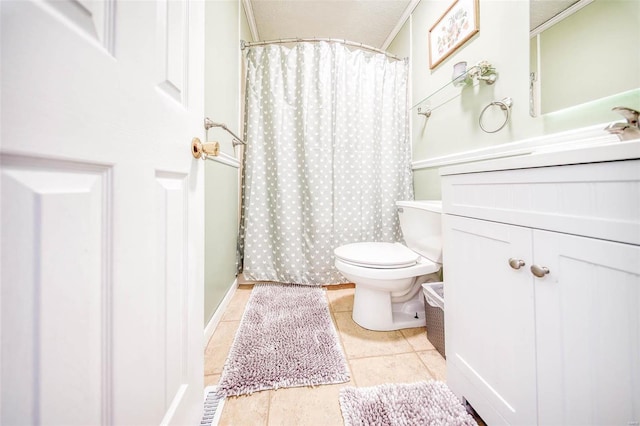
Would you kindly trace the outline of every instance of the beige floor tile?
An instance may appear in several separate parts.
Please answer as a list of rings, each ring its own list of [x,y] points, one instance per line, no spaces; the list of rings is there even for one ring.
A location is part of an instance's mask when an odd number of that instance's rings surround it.
[[[417,351],[431,350],[435,348],[428,340],[425,327],[420,327],[418,328],[402,329],[400,331],[416,352]]]
[[[424,327],[390,332],[373,332],[358,326],[351,318],[354,288],[348,285],[326,290],[333,321],[338,331],[346,355],[349,360],[352,381],[344,384],[320,386],[313,388],[300,387],[258,392],[248,396],[226,399],[220,425],[341,425],[343,422],[339,406],[339,390],[346,386],[372,386],[384,383],[406,383],[433,378],[445,381],[446,377],[446,363],[427,339]],[[217,384],[251,291],[252,286],[240,286],[234,295],[205,351],[205,386]]]
[[[215,385],[219,382],[220,376],[220,374],[211,374],[209,375],[205,375],[204,380],[204,385],[205,387]]]
[[[336,321],[347,358],[350,359],[366,357],[412,352],[413,348],[411,346],[399,331],[379,332],[367,330],[361,327],[354,322],[351,317],[351,312],[335,312],[334,317]]]
[[[331,312],[351,312],[353,308],[354,288],[347,288],[341,287],[337,289],[327,289],[326,293],[330,306]]]
[[[227,357],[237,329],[239,325],[239,321],[221,321],[218,325],[205,350],[204,359],[204,375],[221,374],[225,361]]]
[[[245,278],[243,273],[239,273],[237,276],[237,281],[240,286],[243,286],[252,285],[256,282],[249,280],[248,280]]]
[[[310,425],[342,425],[343,421],[339,403],[339,395],[340,389],[346,386],[354,386],[353,382],[343,384],[318,386],[313,388],[304,387],[280,389],[272,392],[269,413],[269,425],[293,425],[297,426]]]
[[[255,426],[268,425],[269,401],[271,391],[263,391],[244,396],[226,398],[219,424],[222,425],[236,425],[243,426],[248,425]]]
[[[418,354],[433,376],[436,380],[446,381],[446,363],[445,359],[441,356],[437,350],[428,350],[430,351],[418,352]]]
[[[356,359],[349,361],[352,373],[352,378],[359,387],[373,386],[386,383],[410,383],[434,378],[415,352],[405,354],[386,356]]]
[[[237,289],[222,317],[221,321],[237,321],[241,320],[244,311],[247,303],[251,294],[252,287],[246,286],[242,286]]]

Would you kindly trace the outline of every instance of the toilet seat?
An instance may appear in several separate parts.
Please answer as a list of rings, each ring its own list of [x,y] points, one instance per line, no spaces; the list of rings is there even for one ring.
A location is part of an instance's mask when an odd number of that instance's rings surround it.
[[[409,278],[429,274],[440,270],[441,265],[433,262],[426,258],[420,257],[416,264],[407,267],[391,268],[376,268],[356,265],[337,258],[335,261],[336,268],[342,273],[369,279],[382,280],[392,280]]]
[[[416,265],[421,257],[419,254],[399,243],[373,242],[362,242],[349,244],[336,248],[334,252],[337,259],[349,264],[360,267],[380,269],[389,269],[404,268]]]

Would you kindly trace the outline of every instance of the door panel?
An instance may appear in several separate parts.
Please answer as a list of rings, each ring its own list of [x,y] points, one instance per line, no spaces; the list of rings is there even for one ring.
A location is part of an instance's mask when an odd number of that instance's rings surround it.
[[[188,278],[186,272],[188,247],[186,230],[188,213],[187,196],[187,180],[185,174],[157,173],[157,197],[155,210],[158,216],[157,221],[159,228],[156,235],[160,238],[157,244],[158,250],[158,283],[164,286],[164,295],[165,317],[162,323],[164,338],[164,355],[165,359],[164,372],[167,391],[165,403],[167,407],[171,405],[175,398],[180,395],[180,388],[186,378],[188,323],[183,320],[187,301]]]
[[[531,257],[531,231],[525,228],[482,221],[448,215],[444,215],[445,307],[447,348],[448,382],[453,390],[472,404],[482,405],[485,398],[498,415],[487,412],[487,416],[484,420],[492,424],[535,424],[536,412],[534,313],[534,303],[531,276],[526,266],[516,270],[511,268],[508,262],[511,257],[528,261]],[[459,380],[458,372],[462,373],[466,380]],[[489,305],[481,302],[488,299],[492,300]]]
[[[611,424],[633,424],[640,420],[640,247],[630,245],[543,231],[534,231],[534,263],[548,267],[550,273],[542,278],[535,278],[538,362],[539,416],[540,424],[575,424],[588,425]]]
[[[87,36],[97,42],[109,52],[112,53],[113,49],[113,35],[115,12],[115,0],[94,0],[90,1],[82,0],[47,0],[45,7],[49,7],[52,14],[58,13],[72,25],[74,25]]]
[[[99,166],[58,161],[40,160],[17,156],[2,156],[2,205],[12,207],[3,211],[3,240],[17,242],[9,248],[4,247],[2,261],[3,284],[2,291],[2,360],[3,424],[19,424],[60,423],[72,425],[101,422],[103,399],[109,392],[109,383],[102,366],[111,349],[109,322],[111,307],[109,301],[110,282],[104,272],[111,266],[106,249],[109,239],[109,168]],[[65,409],[68,403],[82,400],[82,404],[74,410]]]
[[[1,357],[0,362],[0,424],[194,424],[202,410],[203,166],[190,155],[190,141],[195,135],[203,139],[203,62],[204,6],[202,2],[164,1],[11,1],[1,1],[2,133],[0,186],[2,258],[0,304]]]
[[[158,16],[158,28],[157,33],[159,74],[160,78],[158,86],[161,90],[176,101],[186,105],[186,75],[185,68],[188,64],[188,50],[184,51],[188,35],[188,11],[189,3],[164,0],[159,0],[157,4]]]

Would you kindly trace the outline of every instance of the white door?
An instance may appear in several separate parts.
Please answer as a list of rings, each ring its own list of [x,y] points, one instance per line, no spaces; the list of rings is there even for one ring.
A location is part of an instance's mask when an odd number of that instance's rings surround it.
[[[445,331],[447,358],[447,382],[455,394],[466,399],[483,417],[488,424],[530,425],[536,423],[536,411],[534,301],[532,277],[528,269],[532,251],[530,229],[521,227],[448,215],[443,215],[444,238],[445,318]],[[514,269],[509,262],[511,258],[524,261],[526,265]]]
[[[203,2],[90,0],[8,1],[1,2],[2,81],[1,210],[1,385],[0,424],[106,425],[187,424],[197,422],[202,404],[203,166],[190,155],[190,138],[203,135]]]
[[[534,234],[534,263],[549,270],[549,274],[535,279],[538,402],[539,408],[539,425],[561,424],[590,425],[631,425],[640,422],[640,247],[633,245],[536,230]]]

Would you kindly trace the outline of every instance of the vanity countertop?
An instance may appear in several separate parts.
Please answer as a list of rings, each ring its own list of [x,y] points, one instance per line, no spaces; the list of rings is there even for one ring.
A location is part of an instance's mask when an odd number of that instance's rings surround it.
[[[475,162],[444,167],[440,168],[440,176],[449,175],[493,171],[555,166],[563,165],[639,159],[640,155],[640,138],[630,141],[616,142],[587,146],[567,148],[547,146],[529,154],[484,161]]]

